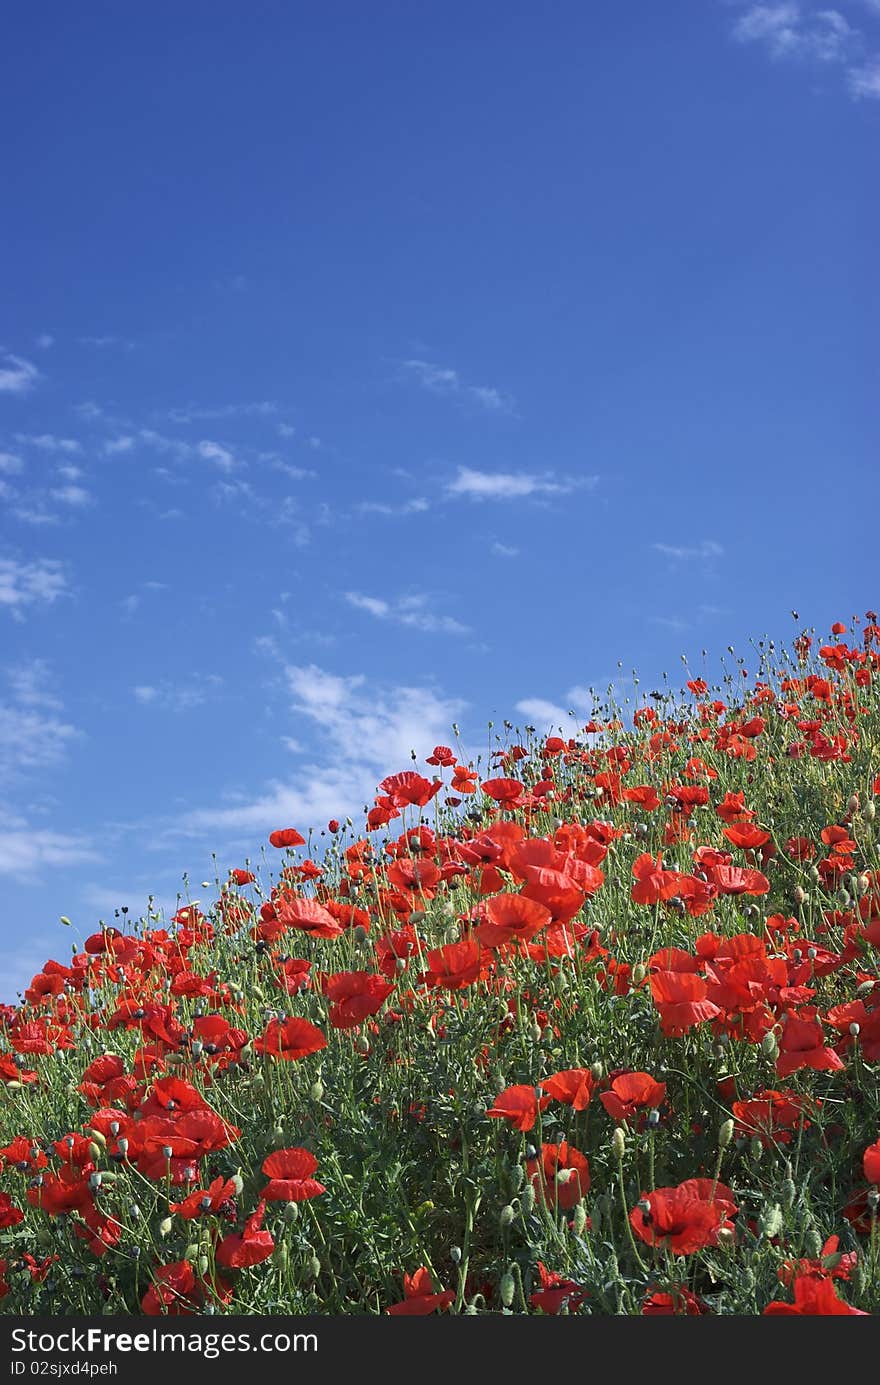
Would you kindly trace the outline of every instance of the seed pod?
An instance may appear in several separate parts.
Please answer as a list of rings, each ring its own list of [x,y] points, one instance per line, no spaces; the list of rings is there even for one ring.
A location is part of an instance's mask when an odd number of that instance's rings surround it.
[[[454,1245],[449,1248],[449,1258],[453,1264],[460,1264],[462,1257],[462,1252],[460,1246]]]

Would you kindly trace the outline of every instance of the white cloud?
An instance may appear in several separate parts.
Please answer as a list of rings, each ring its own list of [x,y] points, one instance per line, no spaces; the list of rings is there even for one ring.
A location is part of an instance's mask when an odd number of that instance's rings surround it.
[[[292,438],[296,432],[296,427],[285,422],[280,422],[277,426],[277,432],[280,437],[287,439]]]
[[[753,4],[734,23],[732,31],[734,39],[743,44],[753,43],[761,45],[773,60],[791,59],[831,64],[848,62],[859,48],[861,36],[840,11],[832,8],[817,10],[808,9],[793,0],[783,0],[779,3]]]
[[[13,692],[14,700],[23,706],[34,707],[44,707],[59,711],[63,704],[52,686],[54,677],[46,660],[35,658],[26,663],[12,667],[7,670],[7,677]]]
[[[407,516],[405,515],[427,512],[430,508],[429,502],[424,497],[416,497],[398,505],[394,505],[382,502],[370,501],[358,502],[355,508],[360,514],[375,514],[392,517]]]
[[[199,442],[197,451],[202,458],[214,462],[223,472],[228,472],[234,469],[237,464],[234,456],[227,448],[215,442],[208,440],[204,440]]]
[[[849,69],[847,76],[848,89],[852,97],[857,100],[866,99],[880,99],[880,57],[875,57],[862,66]]]
[[[8,475],[13,474],[19,474],[23,469],[23,462],[17,455],[10,453],[0,451],[0,473]]]
[[[409,359],[401,362],[402,369],[425,389],[433,393],[454,397],[461,402],[474,404],[487,411],[498,413],[511,413],[514,408],[514,399],[495,388],[465,383],[457,370],[419,359]]]
[[[61,453],[71,455],[80,453],[82,449],[81,445],[77,440],[46,433],[38,435],[33,435],[18,433],[15,441],[52,453]]]
[[[78,485],[70,484],[50,491],[50,497],[57,502],[73,508],[85,508],[93,503],[93,497],[89,491]]]
[[[515,547],[496,541],[492,545],[490,550],[493,556],[505,558],[516,558],[519,554],[519,549]]]
[[[40,373],[32,363],[18,356],[7,353],[0,353],[0,392],[16,394],[22,394],[31,390],[40,377]]]
[[[38,348],[42,350],[48,350],[54,343],[55,337],[48,333],[42,333],[36,338],[35,343]]]
[[[469,628],[450,616],[433,614],[427,607],[428,598],[422,594],[403,597],[393,604],[383,599],[366,595],[353,591],[349,591],[344,594],[349,604],[355,608],[366,612],[375,618],[392,622],[427,633],[438,633],[459,635],[469,633]]]
[[[27,826],[22,830],[0,830],[0,875],[11,876],[32,884],[43,868],[64,868],[86,862],[100,861],[101,857],[89,839],[79,834],[53,831],[35,826]]]
[[[103,446],[103,450],[104,454],[109,456],[122,454],[131,451],[135,444],[135,438],[130,435],[121,435],[113,439],[108,439]]]
[[[303,765],[293,782],[272,781],[257,798],[228,807],[197,810],[183,817],[182,830],[189,835],[241,832],[254,833],[295,824],[304,833],[310,825],[322,825],[330,816],[356,815],[373,799],[379,780],[391,772],[412,767],[411,750],[419,757],[429,754],[436,743],[449,740],[451,724],[462,711],[462,703],[441,696],[429,688],[412,686],[384,687],[368,684],[362,675],[338,676],[316,666],[284,666],[285,680],[291,696],[291,714],[298,728],[308,721],[324,742],[324,751],[310,764]]]
[[[273,401],[264,400],[248,403],[234,404],[212,407],[204,407],[189,405],[169,410],[166,416],[170,421],[182,424],[198,421],[217,420],[229,418],[254,416],[259,417],[271,416],[278,412],[279,405]],[[279,428],[287,425],[279,425]]]
[[[83,473],[81,468],[72,464],[62,464],[55,468],[56,474],[68,481],[73,482],[78,480],[82,477]]]
[[[713,540],[705,539],[694,545],[673,545],[657,542],[651,546],[665,556],[678,561],[701,559],[706,560],[722,556],[724,552],[722,545]]]
[[[0,607],[6,607],[13,615],[19,617],[23,608],[42,603],[50,605],[68,590],[62,566],[57,560],[42,559],[23,563],[13,559],[0,559]]]
[[[223,679],[217,674],[207,674],[197,683],[175,683],[169,680],[162,680],[157,684],[141,684],[133,687],[132,692],[135,699],[141,706],[158,708],[162,710],[178,713],[187,711],[204,704],[210,694],[223,684]]]
[[[540,729],[550,725],[554,728],[564,727],[570,724],[571,719],[567,711],[560,706],[544,699],[538,698],[527,698],[516,703],[516,710]]]
[[[464,496],[475,499],[515,499],[535,496],[567,494],[580,487],[593,488],[598,482],[598,476],[555,478],[553,473],[536,474],[526,473],[484,472],[465,467],[459,467],[456,479],[447,485],[447,492],[454,496]]]
[[[0,697],[0,784],[5,785],[19,779],[21,775],[53,767],[63,761],[70,745],[81,736],[81,732],[69,722],[62,719],[63,705],[56,692],[51,671],[47,663],[39,658],[11,667],[4,670],[9,694]],[[8,812],[2,811],[0,815],[4,827],[21,825],[21,819],[10,820]]]

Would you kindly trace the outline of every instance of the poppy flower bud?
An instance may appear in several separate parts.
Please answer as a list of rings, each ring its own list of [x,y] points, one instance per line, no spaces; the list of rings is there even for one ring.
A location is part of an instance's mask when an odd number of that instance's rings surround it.
[[[761,1049],[763,1054],[767,1057],[775,1060],[778,1055],[778,1041],[774,1033],[771,1031],[765,1034],[761,1042]]]
[[[874,1217],[880,1206],[880,1192],[875,1188],[871,1188],[868,1192],[866,1198],[866,1202],[869,1210]]]
[[[577,1236],[582,1236],[586,1227],[587,1219],[586,1207],[582,1199],[575,1207],[571,1227],[573,1234]]]
[[[801,886],[796,886],[793,891],[793,900],[796,905],[803,905],[807,899],[807,894]]]
[[[590,1070],[591,1075],[595,1081],[599,1081],[604,1075],[604,1066],[600,1061],[596,1061],[591,1065]]]
[[[797,1190],[794,1181],[789,1174],[780,1184],[780,1191],[783,1208],[787,1211],[793,1207],[797,1194]]]
[[[197,1259],[199,1254],[199,1246],[195,1243],[191,1243],[186,1248],[184,1252],[184,1260],[191,1263]]]
[[[283,1215],[286,1222],[291,1223],[295,1222],[299,1218],[300,1211],[298,1203],[294,1202],[289,1202],[285,1204]]]
[[[644,981],[647,974],[645,966],[641,963],[637,963],[633,968],[632,973],[632,981],[634,986],[638,986]]]
[[[624,1157],[626,1147],[626,1143],[624,1133],[621,1127],[617,1125],[611,1139],[611,1148],[613,1156],[617,1161],[621,1161]]]
[[[89,1145],[89,1156],[92,1161],[96,1162],[100,1159],[102,1151],[100,1147],[96,1142],[92,1141]]]
[[[533,1212],[536,1202],[536,1191],[533,1183],[527,1183],[522,1192],[522,1201],[524,1209],[527,1214]]]
[[[861,816],[864,822],[873,822],[876,815],[876,807],[873,800],[869,800],[861,811]]]
[[[849,1033],[851,1037],[856,1038],[860,1035],[860,1026],[858,1022],[853,1021],[849,1026]]]
[[[203,1254],[198,1257],[197,1263],[199,1274],[203,1277],[207,1276],[210,1268],[210,1261],[208,1255]]]
[[[163,1218],[160,1222],[158,1229],[161,1237],[165,1238],[171,1233],[173,1226],[173,1220],[171,1216]]]
[[[277,1146],[283,1145],[285,1141],[285,1133],[283,1127],[280,1125],[276,1125],[272,1132],[272,1141]]]
[[[836,892],[836,900],[842,909],[848,909],[852,901],[849,893],[843,886]]]
[[[749,1152],[752,1158],[756,1160],[760,1159],[763,1153],[764,1146],[761,1140],[758,1136],[753,1136],[749,1143]]]
[[[864,873],[855,877],[853,884],[853,892],[857,898],[863,898],[870,888],[870,881],[868,876]]]
[[[812,884],[817,885],[821,882],[821,876],[817,866],[810,866],[807,872],[807,875]]]
[[[305,1268],[306,1272],[307,1279],[315,1279],[321,1274],[321,1263],[314,1251],[306,1264]]]
[[[319,1102],[323,1099],[325,1089],[320,1079],[317,1079],[311,1086],[309,1094],[312,1100]]]
[[[362,924],[358,924],[355,928],[353,934],[355,942],[360,945],[364,943],[367,939],[367,931]]]
[[[822,1238],[818,1231],[815,1227],[811,1226],[806,1229],[804,1240],[804,1249],[806,1256],[812,1259],[816,1259],[820,1258],[823,1243]]]
[[[733,1138],[734,1130],[734,1120],[729,1118],[720,1125],[718,1140],[718,1146],[719,1150],[724,1150],[729,1146]]]
[[[783,1212],[778,1203],[763,1209],[758,1222],[759,1235],[766,1239],[771,1240],[782,1232],[784,1221]]]
[[[140,1220],[141,1212],[138,1204],[132,1203],[128,1208],[129,1217],[134,1221]]]
[[[502,1277],[499,1286],[499,1293],[503,1306],[508,1308],[512,1305],[515,1294],[516,1285],[514,1277],[508,1270]]]
[[[849,799],[847,805],[847,809],[850,814],[859,811],[860,805],[860,800],[857,793],[853,793]]]
[[[717,1244],[721,1247],[731,1247],[735,1245],[736,1236],[733,1227],[722,1226],[717,1233]]]
[[[499,1217],[499,1224],[502,1230],[506,1230],[511,1225],[515,1218],[515,1209],[511,1204],[507,1204],[501,1210]]]
[[[360,1035],[354,1045],[356,1052],[364,1056],[369,1055],[371,1048],[369,1041],[364,1035]]]

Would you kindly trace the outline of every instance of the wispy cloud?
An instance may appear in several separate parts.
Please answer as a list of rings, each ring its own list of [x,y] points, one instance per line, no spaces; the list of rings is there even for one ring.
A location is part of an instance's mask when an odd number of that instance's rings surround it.
[[[349,812],[353,817],[372,799],[379,779],[394,769],[412,766],[411,751],[420,757],[429,754],[435,743],[449,741],[451,725],[461,713],[464,705],[424,686],[386,686],[369,684],[363,675],[340,676],[313,665],[281,665],[290,700],[291,722],[299,727],[309,723],[320,739],[311,763],[302,763],[293,781],[273,781],[255,798],[246,798],[230,807],[196,810],[184,816],[178,827],[188,835],[210,835],[213,841],[218,833],[252,833],[295,824],[303,831]],[[293,743],[279,731],[290,752],[297,753]]]
[[[220,420],[239,417],[267,417],[277,414],[280,406],[274,401],[264,400],[246,403],[230,404],[212,407],[189,405],[171,409],[164,415],[172,422],[183,424],[199,421]],[[287,425],[279,425],[279,430]]]
[[[685,545],[673,545],[656,541],[652,546],[654,550],[669,558],[678,561],[684,561],[698,559],[706,560],[723,556],[724,551],[723,546],[715,540],[704,539],[695,544]]]
[[[102,450],[104,455],[111,456],[118,455],[130,452],[134,448],[136,440],[132,435],[120,435],[115,438],[109,439],[104,442]]]
[[[135,344],[132,340],[111,334],[103,335],[85,335],[78,338],[79,344],[101,349],[117,348],[125,350],[130,350],[134,349]]]
[[[345,600],[354,608],[365,612],[376,619],[384,620],[423,632],[461,635],[469,633],[469,627],[450,616],[433,614],[428,608],[428,598],[422,594],[406,596],[393,603],[354,591],[345,592]]]
[[[773,61],[795,61],[807,65],[844,68],[846,87],[854,99],[880,97],[880,83],[877,70],[880,58],[864,62],[865,36],[839,9],[822,8],[795,0],[776,0],[772,3],[749,4],[733,23],[732,36],[739,44],[759,46]],[[874,0],[863,0],[863,7],[880,15],[880,5]]]
[[[427,512],[430,508],[428,500],[422,497],[416,497],[396,505],[384,502],[370,501],[359,502],[355,507],[358,512],[364,514],[373,514],[391,517],[400,517],[412,514]]]
[[[30,562],[20,562],[14,559],[0,558],[0,608],[6,608],[16,619],[21,619],[24,610],[35,605],[51,605],[68,590],[63,567],[57,560],[41,559]]]
[[[519,549],[513,546],[497,541],[491,545],[490,551],[493,556],[510,559],[517,557],[519,554]]]
[[[499,413],[512,413],[516,404],[511,396],[494,387],[472,384],[465,381],[457,370],[420,359],[408,359],[399,363],[405,376],[413,379],[423,388],[435,394],[443,395],[490,412]]]
[[[459,467],[456,479],[447,485],[447,494],[457,497],[465,497],[481,500],[529,498],[535,496],[550,496],[567,494],[579,488],[592,489],[598,482],[598,476],[572,477],[557,477],[551,472],[540,474],[520,472],[485,472],[465,467]]]
[[[69,484],[64,486],[52,489],[49,491],[50,498],[60,504],[76,509],[83,509],[95,503],[93,495],[84,487],[74,484]]]
[[[38,830],[28,822],[16,829],[7,830],[0,826],[0,874],[31,883],[38,879],[41,870],[67,867],[83,863],[100,861],[101,857],[91,841],[81,834],[52,831],[41,826]],[[19,984],[22,973],[18,972]]]
[[[13,354],[0,352],[0,393],[22,394],[32,390],[40,376],[40,372],[32,363],[25,359]]]
[[[5,670],[9,693],[0,700],[0,783],[6,782],[22,773],[54,766],[64,759],[70,743],[79,738],[81,733],[76,727],[56,715],[64,706],[57,695],[49,666],[43,660],[35,659]]]
[[[851,68],[847,74],[847,83],[850,94],[855,100],[866,99],[880,99],[880,55],[861,66]]]
[[[15,474],[19,474],[23,469],[23,462],[16,454],[0,451],[0,474],[10,475]]]
[[[82,453],[82,446],[78,440],[67,437],[61,437],[49,433],[45,433],[37,435],[21,433],[16,433],[16,441],[23,445],[29,446],[48,453],[61,453],[71,455]]]
[[[184,712],[204,704],[210,694],[222,685],[223,678],[215,674],[207,674],[197,683],[176,683],[169,680],[163,680],[157,684],[145,684],[137,685],[132,688],[132,694],[139,705],[177,713]]]
[[[198,453],[203,459],[213,462],[221,471],[230,472],[238,465],[236,458],[230,450],[218,443],[208,440],[203,440],[198,443]]]
[[[41,350],[48,350],[54,343],[55,339],[53,335],[49,333],[42,333],[35,338],[35,345]]]

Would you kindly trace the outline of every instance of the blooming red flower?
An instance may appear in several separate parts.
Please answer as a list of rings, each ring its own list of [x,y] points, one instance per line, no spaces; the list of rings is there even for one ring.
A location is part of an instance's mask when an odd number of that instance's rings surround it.
[[[537,1266],[542,1287],[530,1294],[529,1301],[532,1306],[541,1309],[546,1315],[557,1315],[567,1303],[570,1312],[574,1312],[588,1296],[587,1292],[570,1279],[565,1278],[554,1272],[548,1271],[542,1262],[538,1261]]]
[[[13,1204],[11,1197],[4,1192],[0,1192],[0,1229],[7,1229],[19,1224],[24,1220],[24,1212]]]
[[[295,1147],[275,1151],[264,1159],[261,1170],[271,1179],[259,1196],[268,1201],[298,1202],[310,1199],[325,1192],[326,1188],[312,1177],[318,1166],[318,1161],[311,1152],[303,1148]]]
[[[540,1157],[527,1160],[527,1175],[539,1197],[550,1207],[556,1206],[563,1210],[570,1210],[585,1196],[590,1186],[590,1173],[587,1158],[578,1150],[564,1141],[558,1144],[542,1143]]]
[[[518,894],[497,894],[484,905],[484,920],[476,930],[479,941],[491,947],[499,947],[512,941],[529,941],[551,922],[551,910],[541,903]]]
[[[838,1297],[831,1278],[821,1278],[810,1274],[797,1277],[794,1281],[794,1304],[776,1300],[768,1304],[762,1315],[848,1315],[869,1316],[864,1311],[854,1308]]]
[[[863,1156],[863,1169],[866,1180],[873,1184],[880,1184],[880,1139],[866,1149]]]
[[[255,1051],[277,1059],[288,1061],[296,1061],[326,1047],[327,1041],[321,1030],[307,1020],[297,1017],[291,1017],[283,1021],[276,1018],[271,1020],[263,1034],[253,1042]]]
[[[534,1087],[527,1085],[515,1085],[505,1089],[496,1097],[493,1105],[487,1112],[488,1117],[508,1120],[513,1128],[525,1132],[534,1127],[538,1112],[546,1108],[550,1101],[549,1096],[539,1098]]]
[[[589,1105],[596,1081],[589,1069],[575,1068],[560,1071],[542,1080],[539,1085],[551,1098],[571,1107],[576,1111],[584,1110]]]
[[[274,903],[275,920],[283,926],[289,926],[313,936],[328,939],[338,938],[345,930],[323,906],[313,899],[285,895]]]
[[[298,846],[305,844],[305,838],[295,829],[291,828],[274,830],[269,837],[269,841],[272,846],[280,849],[282,848]]]
[[[187,1316],[202,1312],[207,1301],[229,1302],[233,1290],[221,1280],[209,1285],[197,1278],[192,1265],[185,1260],[159,1268],[154,1271],[154,1282],[141,1301],[141,1312],[146,1315],[162,1315]]]
[[[424,980],[428,986],[456,990],[469,986],[486,973],[488,963],[477,938],[468,938],[460,942],[446,945],[438,949],[428,950],[427,957],[429,969]]]
[[[207,1213],[214,1213],[221,1210],[224,1204],[228,1204],[235,1195],[235,1185],[233,1181],[218,1177],[212,1181],[207,1189],[195,1189],[179,1203],[169,1203],[169,1212],[177,1214],[186,1219],[192,1219]]]
[[[404,1273],[404,1300],[386,1307],[384,1311],[388,1314],[402,1316],[427,1315],[438,1309],[443,1310],[454,1302],[456,1296],[454,1291],[436,1291],[429,1270],[425,1267],[419,1267],[412,1276]]]
[[[765,1148],[769,1148],[775,1143],[788,1144],[802,1121],[805,1129],[810,1123],[805,1116],[805,1111],[809,1104],[806,1098],[793,1093],[773,1090],[761,1090],[749,1099],[734,1102],[731,1108],[735,1121],[735,1134],[750,1138],[758,1137]]]
[[[650,1074],[643,1072],[633,1072],[619,1075],[612,1080],[609,1090],[600,1094],[599,1098],[609,1115],[617,1122],[630,1121],[649,1110],[659,1108],[666,1099],[666,1085],[655,1080]]]
[[[394,984],[366,970],[334,974],[326,979],[323,988],[330,1002],[329,1021],[334,1028],[352,1028],[358,1026],[366,1018],[377,1013],[394,989]]]
[[[704,1301],[683,1286],[675,1285],[670,1291],[652,1290],[643,1302],[641,1312],[644,1316],[659,1315],[681,1315],[693,1316],[706,1314],[710,1311]]]
[[[225,1268],[241,1269],[250,1267],[266,1260],[274,1252],[275,1242],[270,1232],[262,1229],[262,1221],[265,1211],[265,1201],[261,1201],[253,1213],[246,1221],[242,1233],[232,1233],[224,1237],[217,1247],[216,1254],[216,1262]]]
[[[731,1226],[729,1219],[737,1210],[730,1190],[724,1185],[709,1179],[691,1179],[677,1186],[659,1188],[643,1195],[641,1202],[630,1212],[630,1223],[637,1236],[649,1245],[666,1245],[672,1254],[687,1255],[717,1243],[717,1235],[722,1226]]]
[[[384,778],[378,787],[391,801],[396,808],[410,806],[424,806],[442,789],[442,781],[437,779],[432,782],[413,771],[406,771]]]
[[[776,1071],[781,1077],[805,1067],[828,1071],[842,1071],[845,1065],[834,1050],[824,1045],[824,1034],[818,1018],[790,1015],[784,1025],[779,1041],[779,1055],[776,1061]]]

